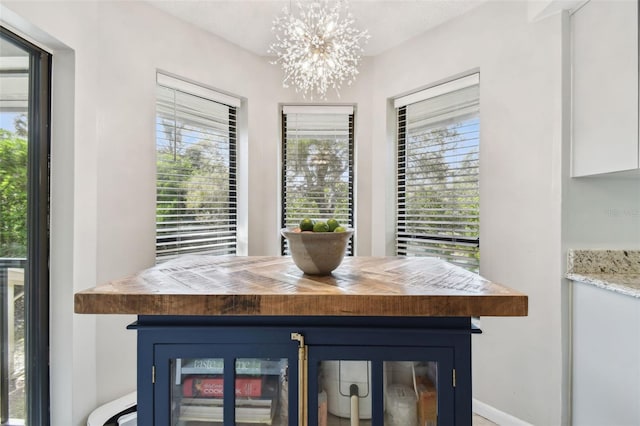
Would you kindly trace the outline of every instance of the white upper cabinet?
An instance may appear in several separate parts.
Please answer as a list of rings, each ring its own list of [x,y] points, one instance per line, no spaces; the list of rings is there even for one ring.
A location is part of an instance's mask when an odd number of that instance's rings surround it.
[[[638,2],[634,0],[611,1],[607,0],[591,0],[572,15],[572,177],[583,176],[640,169],[639,129],[638,54]]]

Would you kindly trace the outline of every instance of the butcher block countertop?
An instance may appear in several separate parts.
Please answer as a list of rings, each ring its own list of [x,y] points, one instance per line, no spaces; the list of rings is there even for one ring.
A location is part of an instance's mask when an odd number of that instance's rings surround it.
[[[341,265],[329,276],[316,276],[304,275],[289,257],[257,257],[188,255],[166,262],[129,277],[109,282],[75,294],[75,312],[83,314],[190,315],[227,316],[243,315],[270,316],[390,316],[424,317],[489,316],[526,316],[528,311],[528,299],[526,295],[490,281],[468,271],[435,258],[421,257],[346,257]]]

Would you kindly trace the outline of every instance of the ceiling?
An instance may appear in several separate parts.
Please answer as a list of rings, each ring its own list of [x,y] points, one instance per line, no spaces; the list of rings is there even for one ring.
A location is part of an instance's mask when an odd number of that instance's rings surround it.
[[[265,0],[146,0],[152,5],[187,22],[219,36],[234,44],[260,55],[268,55],[268,48],[273,39],[271,28],[274,19],[281,14],[284,7],[297,4],[297,0],[275,1]],[[392,48],[440,24],[465,13],[488,0],[350,0],[349,7],[359,29],[367,29],[371,37],[365,48],[365,56],[373,56]]]

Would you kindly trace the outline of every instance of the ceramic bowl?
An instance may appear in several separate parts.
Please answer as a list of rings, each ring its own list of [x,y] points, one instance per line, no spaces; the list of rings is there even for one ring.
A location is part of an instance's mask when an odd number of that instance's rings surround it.
[[[306,274],[313,275],[328,275],[340,265],[344,257],[349,240],[354,233],[354,229],[350,228],[343,232],[297,232],[286,228],[282,228],[281,233],[287,240],[290,253],[296,266]]]

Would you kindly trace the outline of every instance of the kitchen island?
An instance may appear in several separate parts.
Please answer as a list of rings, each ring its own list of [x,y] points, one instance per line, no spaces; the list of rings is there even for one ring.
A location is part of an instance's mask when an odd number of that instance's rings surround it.
[[[244,407],[246,395],[239,391],[237,378],[245,377],[246,360],[280,361],[284,367],[280,372],[278,397],[271,396],[267,399],[276,406],[263,420],[249,419],[263,424],[325,424],[326,406],[315,402],[328,393],[328,424],[340,416],[343,390],[332,392],[334,384],[325,382],[332,362],[365,362],[365,379],[354,398],[360,401],[360,418],[367,424],[380,425],[393,413],[387,389],[397,390],[403,380],[414,388],[418,404],[416,419],[429,415],[431,405],[438,425],[471,425],[471,333],[480,332],[472,327],[471,318],[483,316],[527,316],[527,296],[438,259],[421,257],[349,257],[329,276],[305,276],[288,257],[185,256],[156,266],[133,276],[104,284],[75,294],[75,312],[87,314],[137,314],[139,320],[130,327],[138,331],[138,425],[195,424],[208,420],[231,426],[243,416],[257,415],[258,409]],[[220,377],[220,394],[236,396],[225,400],[219,408],[210,406],[217,400],[187,398],[185,383],[192,383],[194,373],[197,380]],[[185,367],[196,361],[199,366],[204,361],[211,369],[196,370]],[[402,367],[410,365],[408,383]],[[359,364],[340,364],[354,370]],[[421,394],[416,379],[426,387]],[[217,369],[220,364],[236,367]]]

